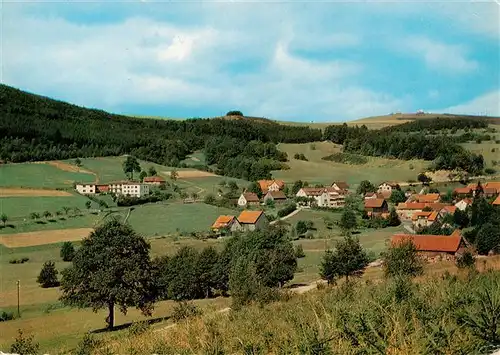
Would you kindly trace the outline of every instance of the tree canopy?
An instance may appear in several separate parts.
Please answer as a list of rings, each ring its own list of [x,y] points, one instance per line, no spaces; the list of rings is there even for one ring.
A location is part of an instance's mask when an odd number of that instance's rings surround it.
[[[79,307],[91,307],[95,311],[106,307],[110,313],[107,320],[109,328],[114,328],[114,309],[116,304],[124,315],[129,307],[137,307],[146,315],[151,315],[155,298],[153,283],[151,275],[152,269],[149,254],[150,246],[143,237],[139,235],[129,226],[115,219],[110,219],[99,226],[86,238],[82,242],[81,247],[77,250],[70,266],[62,272],[61,288],[62,292],[61,300],[67,305]]]

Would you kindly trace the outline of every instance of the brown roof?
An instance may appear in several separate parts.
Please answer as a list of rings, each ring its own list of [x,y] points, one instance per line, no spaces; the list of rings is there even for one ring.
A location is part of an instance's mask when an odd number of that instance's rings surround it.
[[[497,189],[493,187],[487,187],[483,188],[483,193],[488,194],[493,194],[497,193]]]
[[[488,182],[484,184],[483,187],[492,188],[496,189],[497,192],[500,193],[500,182]]]
[[[227,227],[233,220],[236,217],[232,216],[226,215],[222,215],[218,217],[214,223],[213,222],[212,228],[216,229],[221,228]]]
[[[437,217],[438,219],[439,212],[437,211],[433,211],[428,217],[428,221],[436,221]]]
[[[238,218],[239,223],[250,224],[255,224],[260,217],[262,214],[263,216],[263,211],[254,211],[244,210],[246,211],[242,211]]]
[[[246,201],[249,202],[260,202],[259,198],[257,194],[250,192],[246,192],[248,193],[243,193],[243,195]]]
[[[364,202],[365,208],[381,208],[386,200],[377,198],[375,199],[366,199]]]
[[[312,196],[318,196],[320,195],[324,192],[325,188],[324,188],[305,187],[301,189],[307,194],[305,195]]]
[[[350,187],[349,186],[346,182],[342,181],[337,181],[333,182],[331,186],[333,186],[335,183],[340,189],[344,190],[346,190]]]
[[[492,203],[493,205],[498,206],[500,205],[500,194]]]
[[[462,188],[458,188],[454,189],[454,193],[461,194],[470,194],[472,191],[472,189],[468,187],[464,187]]]
[[[406,203],[400,203],[397,205],[397,209],[400,210],[406,209],[409,210],[423,210],[423,209],[426,205],[425,203],[415,202],[410,202]]]
[[[456,252],[459,248],[462,238],[460,234],[455,231],[452,235],[448,236],[442,235],[424,235],[402,234],[397,234],[392,236],[391,241],[391,245],[396,245],[406,240],[411,240],[415,245],[418,251],[451,252]]]
[[[142,180],[145,182],[163,182],[167,181],[163,178],[158,176],[149,176],[151,177],[146,177]]]
[[[283,191],[270,191],[269,190],[268,195],[270,195],[274,198],[272,199],[278,199],[278,200],[282,199],[286,199],[287,198]]]

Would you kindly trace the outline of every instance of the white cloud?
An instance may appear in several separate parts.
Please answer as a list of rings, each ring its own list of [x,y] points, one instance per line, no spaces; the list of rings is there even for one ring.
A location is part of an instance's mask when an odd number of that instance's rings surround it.
[[[426,65],[430,68],[449,73],[465,73],[473,71],[478,68],[478,64],[476,61],[466,58],[467,52],[466,48],[461,45],[455,45],[447,44],[432,40],[428,38],[419,36],[412,36],[398,42],[399,49],[412,55],[420,56],[425,61]]]
[[[442,109],[432,110],[432,112],[438,112],[458,114],[482,115],[495,116],[500,116],[500,90],[495,90],[475,98],[472,100],[465,103],[450,107]]]
[[[335,119],[343,120],[371,114],[389,112],[402,103],[397,99],[362,88],[349,82],[364,70],[360,64],[344,60],[331,60],[315,61],[296,56],[288,48],[293,39],[285,27],[282,31],[274,25],[275,32],[267,34],[263,41],[264,28],[254,33],[244,28],[229,29],[211,24],[195,27],[178,26],[141,17],[133,17],[121,22],[80,25],[57,18],[38,18],[22,16],[8,16],[4,24],[3,63],[5,83],[31,91],[51,95],[81,105],[96,107],[121,112],[121,105],[173,105],[195,107],[236,107],[250,114],[282,119],[308,119],[324,115],[324,121]],[[329,44],[343,46],[356,44],[359,38],[348,34],[325,35]],[[229,65],[240,65],[248,60],[261,62],[261,69],[241,74],[228,72]],[[321,42],[321,38],[316,38],[315,46]]]

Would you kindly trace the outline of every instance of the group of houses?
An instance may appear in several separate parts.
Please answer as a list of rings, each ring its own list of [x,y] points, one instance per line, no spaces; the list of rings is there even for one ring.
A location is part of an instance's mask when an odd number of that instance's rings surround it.
[[[296,193],[296,197],[303,198],[306,202],[304,203],[309,205],[313,204],[318,207],[327,208],[339,208],[345,206],[345,199],[349,192],[349,185],[345,182],[341,181],[337,181],[332,183],[330,187],[303,187]]]
[[[271,200],[278,204],[283,203],[287,201],[287,197],[283,191],[282,191],[286,184],[281,180],[260,180],[256,183],[258,183],[260,188],[262,192],[262,199],[255,193],[246,191],[241,194],[237,202],[238,206],[242,207],[249,206],[264,204]]]
[[[91,195],[103,193],[113,193],[117,195],[136,197],[143,197],[149,195],[151,186],[163,186],[166,184],[166,180],[158,176],[151,176],[149,177],[145,177],[142,182],[136,181],[118,181],[102,184],[104,183],[77,183],[75,188],[78,193],[85,195]]]
[[[219,235],[224,235],[236,232],[256,231],[264,229],[270,224],[264,212],[260,210],[253,211],[249,210],[242,211],[238,217],[229,215],[222,215],[218,217],[211,227],[212,232]]]

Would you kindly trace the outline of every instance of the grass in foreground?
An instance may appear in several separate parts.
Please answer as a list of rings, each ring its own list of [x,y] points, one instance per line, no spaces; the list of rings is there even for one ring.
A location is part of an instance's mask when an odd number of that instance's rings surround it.
[[[497,315],[494,310],[500,308],[500,272],[494,271],[469,277],[463,271],[456,277],[426,277],[417,283],[386,281],[376,283],[360,281],[312,292],[261,307],[256,305],[226,314],[214,313],[183,322],[163,333],[147,332],[141,335],[124,338],[117,342],[108,342],[112,354],[139,353],[268,354],[356,354],[362,352],[388,354],[465,354],[483,353],[499,340],[500,328],[495,321]],[[473,320],[477,322],[478,326],[469,326]]]

